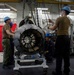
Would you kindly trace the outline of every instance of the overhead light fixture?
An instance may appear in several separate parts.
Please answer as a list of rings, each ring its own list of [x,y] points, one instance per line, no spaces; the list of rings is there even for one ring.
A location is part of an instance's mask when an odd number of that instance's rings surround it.
[[[48,10],[48,8],[37,8],[37,10]]]
[[[71,13],[74,13],[74,10],[71,10]]]
[[[9,11],[10,11],[10,9],[4,9],[2,10]]]
[[[0,11],[10,11],[10,9],[0,9]]]

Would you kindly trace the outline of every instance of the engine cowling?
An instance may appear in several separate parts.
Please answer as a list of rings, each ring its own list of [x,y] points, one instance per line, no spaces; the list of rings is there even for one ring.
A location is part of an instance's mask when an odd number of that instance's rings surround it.
[[[18,51],[21,53],[28,54],[32,54],[39,53],[43,50],[44,38],[44,33],[42,29],[35,25],[31,24],[24,24],[24,25],[18,28],[15,34],[14,39],[14,43],[15,47],[17,50]]]

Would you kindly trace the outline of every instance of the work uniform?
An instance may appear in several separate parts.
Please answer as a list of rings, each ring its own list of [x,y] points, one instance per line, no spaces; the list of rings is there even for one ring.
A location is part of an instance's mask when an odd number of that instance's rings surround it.
[[[55,49],[56,57],[56,71],[57,75],[61,75],[62,71],[61,72],[62,62],[62,57],[64,60],[64,73],[67,74],[70,72],[69,65],[70,67],[70,61],[69,57],[70,53],[70,40],[69,36],[68,31],[70,25],[70,21],[66,16],[64,17],[60,17],[56,20],[56,24],[58,28],[57,33],[57,37],[55,47],[56,51]]]
[[[6,30],[9,30],[11,33],[10,25],[5,24],[3,28],[3,41],[2,39],[3,47],[4,54],[3,59],[3,66],[7,66],[10,65],[13,59],[13,53],[14,51],[11,45],[14,45],[10,43],[12,43],[11,40],[11,36],[6,33]],[[13,51],[12,52],[12,50],[13,50]]]
[[[47,52],[48,51],[45,55],[46,60],[48,61],[46,62],[52,62],[53,58],[54,50],[54,42],[51,40],[47,41],[45,41],[44,48]]]

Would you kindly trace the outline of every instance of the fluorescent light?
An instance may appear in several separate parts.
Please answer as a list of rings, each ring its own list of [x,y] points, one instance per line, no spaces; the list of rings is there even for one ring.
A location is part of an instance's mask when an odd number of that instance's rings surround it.
[[[71,12],[74,12],[74,10],[71,10]]]
[[[10,11],[10,9],[4,9],[2,10],[9,11]]]
[[[0,9],[1,12],[3,9]]]
[[[37,10],[48,10],[48,8],[37,8]]]
[[[0,9],[0,11],[10,11],[10,9]]]

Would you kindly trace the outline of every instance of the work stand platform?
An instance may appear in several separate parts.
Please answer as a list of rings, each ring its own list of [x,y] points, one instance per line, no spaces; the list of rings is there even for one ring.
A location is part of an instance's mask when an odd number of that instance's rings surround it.
[[[32,68],[36,68],[40,67],[43,68],[43,73],[41,74],[46,75],[47,75],[48,65],[47,67],[46,60],[43,56],[38,58],[33,58],[29,57],[29,58],[26,56],[21,57],[23,58],[19,58],[15,57],[15,65],[13,69],[14,71],[14,75],[22,75],[22,73],[18,70],[21,69],[26,69],[24,68],[28,69],[27,68],[31,69]]]

